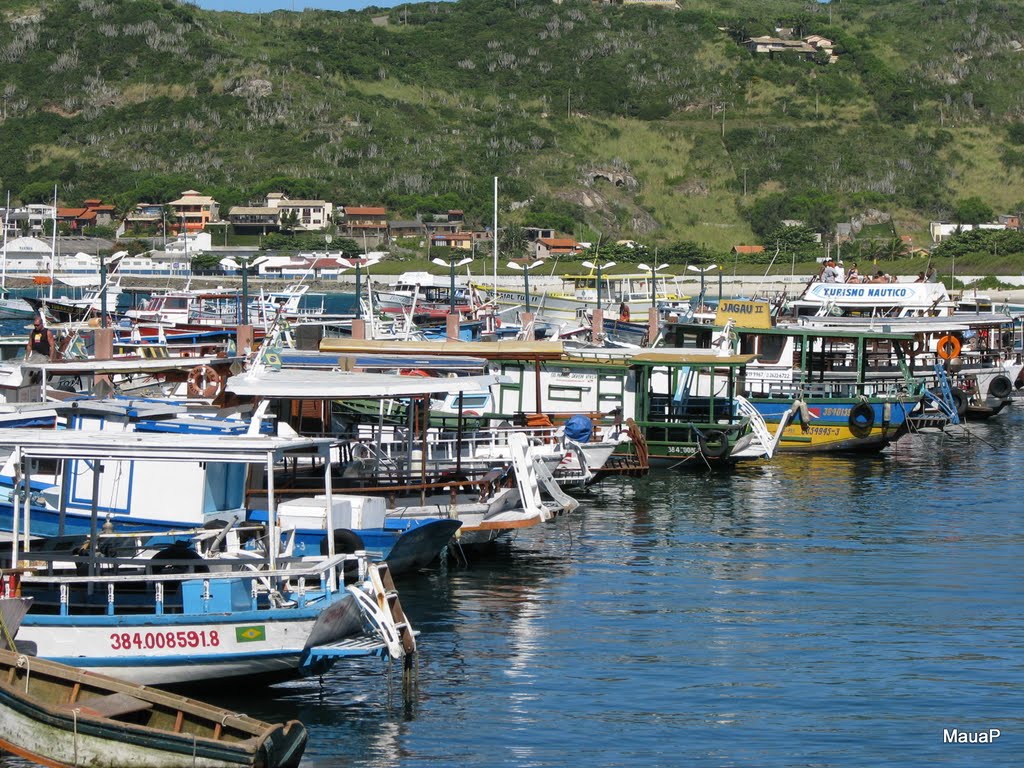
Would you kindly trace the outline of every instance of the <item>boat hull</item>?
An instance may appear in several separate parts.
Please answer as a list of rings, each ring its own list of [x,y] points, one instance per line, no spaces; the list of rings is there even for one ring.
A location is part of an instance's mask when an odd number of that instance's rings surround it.
[[[272,683],[313,672],[304,668],[309,648],[363,633],[361,614],[354,599],[345,593],[323,608],[296,608],[201,615],[163,615],[145,614],[121,616],[93,615],[53,616],[28,614],[17,639],[18,646],[45,658],[98,673],[112,674],[134,683],[163,686],[206,683],[240,676]]]
[[[786,452],[869,452],[882,450],[908,430],[907,418],[917,403],[864,403],[858,399],[844,401],[807,399],[807,421],[798,416],[784,428],[777,449]],[[782,417],[792,406],[792,402],[751,399],[773,434]],[[854,414],[854,408],[861,408],[865,416],[861,421]],[[867,417],[865,407],[870,409],[871,417]]]
[[[17,665],[10,677],[0,684],[0,748],[46,765],[92,768],[170,768],[186,765],[202,768],[294,768],[299,762],[307,739],[305,730],[297,721],[278,726],[245,719],[230,712],[162,692],[152,692],[100,676],[83,676],[60,665],[3,651],[0,657],[8,668]],[[103,714],[103,699],[117,699],[135,704],[135,710]],[[181,706],[182,725],[175,729],[175,705]],[[240,730],[228,721],[240,721],[245,730]],[[232,738],[221,737],[233,730]],[[137,723],[134,712],[142,713]]]

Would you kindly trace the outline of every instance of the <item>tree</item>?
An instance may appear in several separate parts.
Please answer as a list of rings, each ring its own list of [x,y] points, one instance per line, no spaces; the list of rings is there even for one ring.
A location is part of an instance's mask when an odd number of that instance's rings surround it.
[[[975,225],[992,221],[994,217],[994,212],[992,208],[979,197],[974,196],[958,201],[955,210],[955,216],[958,223]]]
[[[285,210],[281,213],[280,220],[281,231],[286,234],[293,234],[299,222],[299,215],[297,210],[293,208],[290,208]]]
[[[510,225],[500,230],[499,245],[500,251],[509,258],[515,258],[520,257],[526,252],[527,242],[523,228],[517,225]]]

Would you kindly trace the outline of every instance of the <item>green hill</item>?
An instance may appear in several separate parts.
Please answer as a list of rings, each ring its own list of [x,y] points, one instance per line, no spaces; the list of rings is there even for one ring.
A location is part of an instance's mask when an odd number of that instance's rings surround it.
[[[950,216],[958,200],[978,195],[998,213],[1023,207],[1024,99],[1019,84],[1024,66],[1024,6],[993,0],[935,3],[845,0],[828,5],[784,0],[681,0],[679,9],[529,0],[465,0],[343,13],[317,12],[254,14],[213,13],[170,0],[55,0],[48,2],[8,2],[1,18],[0,186],[22,201],[46,200],[56,182],[63,203],[99,196],[124,208],[138,201],[168,201],[190,187],[215,196],[225,209],[274,190],[350,204],[386,204],[396,216],[458,207],[479,224],[490,221],[493,176],[500,178],[502,221],[551,225],[582,236],[631,237],[656,246],[689,240],[716,249],[754,240],[783,218],[797,218],[821,228],[871,208],[892,213],[897,231],[924,243],[928,220]],[[834,41],[835,64],[788,55],[752,54],[742,43],[753,35],[774,35],[776,26],[791,27],[796,38],[817,34]]]

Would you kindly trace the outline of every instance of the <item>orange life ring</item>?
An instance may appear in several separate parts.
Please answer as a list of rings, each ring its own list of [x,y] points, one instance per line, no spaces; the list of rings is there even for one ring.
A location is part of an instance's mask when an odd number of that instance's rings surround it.
[[[937,346],[937,353],[940,358],[944,360],[949,360],[960,355],[961,347],[961,342],[956,336],[949,334],[939,339]]]
[[[201,365],[192,368],[187,377],[187,386],[189,397],[215,398],[220,391],[222,381],[220,374],[213,367],[206,365]]]

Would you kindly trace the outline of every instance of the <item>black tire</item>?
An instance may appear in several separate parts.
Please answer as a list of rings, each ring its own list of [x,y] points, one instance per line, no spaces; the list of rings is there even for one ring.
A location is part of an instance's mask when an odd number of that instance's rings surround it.
[[[200,573],[209,573],[209,568],[204,565],[192,565],[196,561],[204,559],[198,553],[182,544],[172,544],[159,551],[154,557],[155,560],[172,561],[180,562],[181,565],[166,563],[154,566],[153,572],[157,574],[178,574],[191,572]]]
[[[875,415],[873,407],[865,402],[859,402],[851,410],[848,419],[848,423],[852,434],[859,439],[863,439],[869,436],[875,422]]]
[[[956,409],[957,415],[962,417],[966,414],[969,403],[969,399],[966,393],[958,387],[951,387],[951,391],[952,399]]]
[[[1013,385],[1009,378],[1003,375],[999,375],[992,380],[989,386],[988,392],[989,396],[998,399],[1004,399],[1010,396],[1013,388]]]
[[[725,458],[729,455],[731,448],[727,434],[719,430],[709,430],[703,433],[698,433],[698,444],[700,452],[705,458],[712,459],[720,459]]]
[[[335,529],[333,533],[335,554],[351,554],[355,552],[365,550],[365,545],[361,537],[353,531],[349,529]],[[325,536],[321,541],[320,546],[320,552],[322,556],[328,555],[328,542]]]

